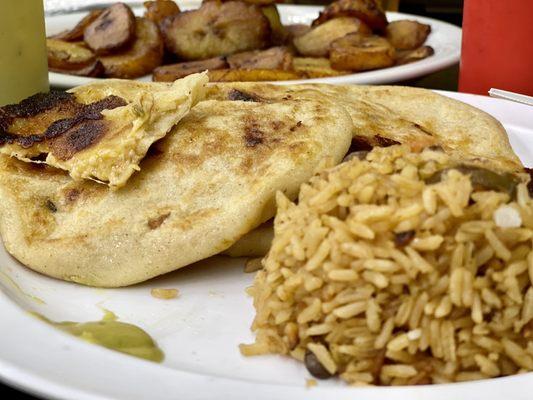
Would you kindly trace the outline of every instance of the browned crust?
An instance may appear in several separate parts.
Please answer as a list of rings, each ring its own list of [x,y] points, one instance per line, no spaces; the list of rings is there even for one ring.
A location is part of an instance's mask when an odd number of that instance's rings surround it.
[[[33,144],[49,140],[53,154],[60,159],[65,160],[70,158],[76,153],[94,144],[106,131],[108,125],[103,119],[102,111],[127,105],[125,100],[116,96],[109,96],[99,101],[85,105],[76,102],[73,94],[65,92],[50,92],[52,93],[35,95],[15,105],[11,105],[0,108],[0,146],[6,144],[17,144],[23,148],[30,148]],[[69,117],[57,119],[47,126],[45,130],[37,134],[23,135],[7,132],[15,119],[29,119],[38,117],[60,106],[68,109]]]
[[[23,118],[30,117],[49,110],[57,106],[62,103],[72,102],[75,101],[74,95],[72,93],[59,91],[52,91],[48,93],[39,93],[21,101],[20,103],[7,105],[0,108],[0,126],[3,126],[3,121],[7,118],[11,118],[8,123],[11,123],[11,119],[18,118]]]
[[[245,146],[251,148],[255,147],[262,144],[264,140],[264,132],[260,128],[259,124],[255,121],[249,119],[246,123],[244,130],[244,136]]]
[[[58,159],[67,160],[73,157],[76,153],[89,147],[97,142],[105,133],[108,127],[108,122],[100,119],[96,120],[87,119],[81,122],[64,132],[54,140],[52,141],[51,146],[52,152]]]
[[[66,114],[68,115],[73,114],[79,106],[72,94],[67,92],[52,91],[49,93],[39,93],[28,98],[17,104],[13,104],[0,107],[0,145],[17,143],[24,148],[30,147],[34,143],[42,140],[39,135],[27,135],[8,132],[11,126],[17,119],[25,119],[30,120],[43,114],[55,112],[62,115]]]
[[[77,201],[81,194],[81,192],[79,189],[75,188],[71,189],[69,189],[65,194],[65,202],[68,204],[74,203]]]
[[[168,212],[151,219],[147,222],[148,227],[152,230],[154,230],[160,227],[167,218],[172,214]]]
[[[262,100],[255,94],[250,93],[242,91],[242,90],[235,89],[231,89],[228,94],[228,100],[233,101],[257,102],[261,102]]]

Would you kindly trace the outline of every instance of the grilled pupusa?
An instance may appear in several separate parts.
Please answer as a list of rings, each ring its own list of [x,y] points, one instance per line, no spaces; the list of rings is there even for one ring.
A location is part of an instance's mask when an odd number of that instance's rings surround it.
[[[88,180],[74,180],[64,171],[46,164],[28,163],[4,154],[0,156],[0,233],[9,252],[30,268],[54,277],[88,285],[111,287],[129,285],[171,271],[226,250],[232,255],[259,255],[264,249],[269,230],[264,228],[247,242],[245,235],[274,215],[274,195],[279,190],[294,200],[301,184],[309,179],[327,158],[330,165],[341,162],[352,144],[352,150],[406,143],[416,150],[431,146],[437,146],[457,159],[503,172],[520,172],[523,167],[511,148],[503,127],[493,118],[477,109],[425,90],[396,87],[306,85],[286,86],[235,83],[209,85],[205,101],[200,102],[163,138],[152,145],[147,155],[139,164],[140,170],[129,178],[124,186],[113,191],[104,185]],[[139,90],[140,85],[160,90],[173,87],[169,84],[143,84],[128,82],[121,93],[123,99]]]
[[[353,124],[354,147],[361,146],[369,147],[396,144],[407,144],[416,151],[429,146],[439,146],[446,152],[461,160],[467,159],[476,164],[504,172],[519,172],[523,170],[523,166],[511,147],[506,131],[498,121],[488,114],[476,108],[425,89],[395,86],[336,85],[318,84],[289,85],[281,86],[258,83],[229,83],[211,85],[208,90],[207,99],[232,99],[237,91],[244,97],[265,101],[293,100],[322,97],[341,105],[350,114]]]
[[[326,158],[333,163],[340,162],[349,148],[352,135],[352,120],[344,108],[319,97],[294,100],[264,101],[250,99],[236,90],[228,99],[199,102],[165,137],[152,145],[149,152],[139,165],[140,170],[129,178],[124,187],[113,190],[104,185],[88,180],[74,180],[64,171],[46,164],[27,163],[5,154],[0,155],[0,232],[6,248],[12,255],[28,267],[52,277],[94,286],[113,287],[128,285],[177,269],[225,250],[245,234],[273,216],[275,192],[281,191],[291,198],[295,198],[301,183],[309,179]],[[133,92],[137,92],[137,83],[129,82]],[[172,86],[160,83],[155,88]]]
[[[0,152],[27,162],[43,163],[68,171],[74,180],[90,179],[107,184],[113,188],[121,187],[135,171],[139,169],[138,165],[152,143],[164,136],[204,95],[207,78],[206,74],[195,74],[169,85],[113,80],[95,83],[75,88],[68,92],[57,92],[36,95],[17,105],[3,107],[0,112]]]
[[[428,90],[407,87],[387,86],[295,85],[279,86],[251,83],[232,83],[212,85],[208,91],[207,98],[228,99],[236,97],[236,93],[240,93],[240,97],[265,101],[276,101],[280,99],[298,99],[319,96],[332,100],[343,106],[350,114],[353,124],[353,138],[351,151],[364,150],[396,144],[406,144],[416,151],[432,146],[441,148],[459,162],[467,161],[472,164],[505,173],[523,172],[523,166],[511,147],[504,128],[497,120],[480,110],[460,102],[437,94]],[[256,257],[265,253],[266,245],[271,239],[273,235],[270,227],[262,227],[245,236],[225,253],[235,257]]]

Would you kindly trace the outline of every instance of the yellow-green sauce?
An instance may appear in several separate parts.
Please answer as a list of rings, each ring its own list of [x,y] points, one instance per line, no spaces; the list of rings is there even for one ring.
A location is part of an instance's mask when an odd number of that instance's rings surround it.
[[[6,273],[2,271],[0,271],[0,283],[8,284],[18,291],[18,292],[34,301],[39,304],[45,304],[45,302],[41,299],[24,291],[11,276]]]
[[[106,348],[127,354],[136,357],[156,362],[161,362],[164,358],[164,354],[149,334],[142,329],[132,324],[117,321],[116,316],[107,310],[102,320],[93,322],[55,322],[39,316],[48,323],[61,330],[88,342],[102,346]]]

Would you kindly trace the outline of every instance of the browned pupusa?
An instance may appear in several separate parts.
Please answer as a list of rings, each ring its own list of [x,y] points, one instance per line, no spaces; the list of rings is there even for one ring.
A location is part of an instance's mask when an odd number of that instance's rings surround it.
[[[491,169],[504,172],[523,172],[523,165],[513,151],[504,128],[498,121],[488,114],[476,108],[425,89],[395,86],[342,85],[308,84],[279,86],[255,83],[214,84],[209,90],[208,97],[215,99],[226,99],[234,96],[234,90],[246,93],[248,97],[261,99],[268,102],[290,99],[313,98],[320,96],[341,105],[350,113],[354,126],[353,132],[354,138],[363,137],[365,142],[375,146],[389,145],[396,143],[407,144],[415,151],[437,144],[458,160],[468,160]]]
[[[137,165],[153,142],[164,136],[203,96],[208,78],[204,74],[195,74],[169,85],[160,84],[148,85],[132,84],[126,81],[107,81],[87,85],[66,93],[54,93],[37,95],[18,104],[0,108],[0,153],[14,157],[25,162],[39,162],[68,171],[73,180],[90,179],[107,184],[114,189],[123,186],[132,174],[138,169]]]
[[[308,179],[321,159],[331,156],[335,162],[341,161],[352,137],[362,137],[376,146],[398,142],[409,144],[414,151],[433,145],[440,145],[450,156],[477,160],[510,172],[521,171],[523,167],[511,148],[502,126],[490,116],[470,106],[423,89],[387,86],[297,85],[280,86],[254,83],[210,84],[207,101],[198,104],[164,139],[157,142],[125,187],[110,194],[107,188],[92,182],[75,182],[60,170],[45,167],[38,170],[5,155],[0,155],[0,232],[9,252],[26,265],[48,275],[89,285],[120,286],[142,281],[220,252],[272,215],[274,193],[278,190],[287,191],[293,199],[302,182]],[[139,91],[147,83],[112,81],[113,85],[123,85],[130,94]],[[109,82],[94,84],[108,91]],[[154,87],[166,87],[157,82]]]
[[[294,199],[302,182],[310,178],[324,158],[339,162],[349,147],[351,135],[351,120],[345,110],[326,100],[318,99],[270,102],[254,101],[204,101],[197,104],[163,140],[158,141],[140,165],[141,170],[131,177],[126,186],[113,192],[103,185],[88,181],[73,181],[68,175],[45,167],[37,173],[30,165],[5,155],[0,155],[0,233],[9,252],[30,268],[54,277],[87,285],[112,287],[128,285],[177,269],[225,250],[247,232],[273,216],[275,194],[279,189]],[[136,88],[146,85],[167,86],[161,83],[126,82]]]

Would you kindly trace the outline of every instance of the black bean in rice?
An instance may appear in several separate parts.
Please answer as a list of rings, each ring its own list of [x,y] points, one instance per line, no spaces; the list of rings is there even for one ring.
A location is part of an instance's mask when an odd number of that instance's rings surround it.
[[[514,183],[516,190],[490,190],[480,184],[478,175],[474,186],[466,168],[453,165],[444,153],[430,149],[415,154],[402,146],[375,149],[362,160],[356,158],[321,173],[302,186],[297,205],[292,203],[280,193],[277,198],[278,210],[272,247],[255,279],[253,291],[256,314],[252,329],[256,332],[256,343],[241,346],[242,354],[249,355],[272,353],[286,354],[308,363],[318,377],[324,378],[336,374],[351,384],[397,385],[452,382],[501,376],[533,370],[533,206],[527,188],[528,177],[523,176]],[[436,181],[435,171],[445,170]],[[432,175],[434,182],[425,182]]]

